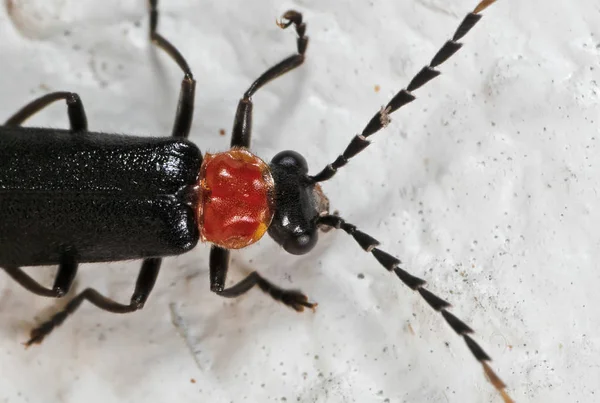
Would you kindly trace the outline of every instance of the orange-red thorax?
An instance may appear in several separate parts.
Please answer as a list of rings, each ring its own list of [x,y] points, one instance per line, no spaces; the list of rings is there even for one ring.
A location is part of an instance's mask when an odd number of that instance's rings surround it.
[[[274,214],[273,197],[274,182],[268,165],[263,161],[245,149],[233,149],[226,152],[205,155],[200,172],[199,193],[200,197],[197,212],[197,216],[202,240],[230,249],[239,249],[258,241],[264,234],[272,220]]]

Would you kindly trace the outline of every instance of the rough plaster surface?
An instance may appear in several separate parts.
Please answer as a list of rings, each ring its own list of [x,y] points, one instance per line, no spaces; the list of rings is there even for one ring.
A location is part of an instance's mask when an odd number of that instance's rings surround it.
[[[382,241],[382,247],[402,259],[407,270],[429,281],[431,290],[454,303],[454,313],[469,323],[518,402],[592,402],[600,400],[600,316],[598,311],[600,220],[598,159],[600,52],[600,4],[593,0],[573,2],[501,0],[486,11],[479,25],[465,39],[466,46],[442,68],[443,75],[416,93],[419,99],[395,114],[389,128],[373,137],[375,143],[323,187],[342,216]],[[62,305],[26,292],[0,273],[0,402],[372,402],[501,402],[459,337],[418,296],[385,271],[341,231],[325,234],[311,255],[288,256],[269,239],[234,255],[230,278],[234,281],[253,268],[282,286],[301,288],[320,305],[315,313],[295,314],[257,291],[230,302],[208,292],[208,245],[165,262],[158,283],[143,312],[122,316],[107,314],[86,304],[42,345],[25,350],[21,345],[32,325]],[[305,65],[256,94],[253,151],[268,160],[281,149],[294,149],[306,156],[313,174],[333,159],[376,111],[420,69],[451,34],[475,0],[284,1],[173,1],[161,3],[160,30],[187,58],[198,80],[193,139],[205,152],[225,149],[234,113],[238,98],[256,76],[295,49],[293,32],[281,32],[273,22],[288,7],[305,13],[311,43]],[[148,44],[146,4],[141,0],[5,0],[0,8],[0,122],[31,99],[49,91],[68,90],[80,93],[88,114],[90,130],[167,136],[172,122],[181,74],[172,61]],[[82,266],[76,288],[92,286],[124,302],[130,297],[139,262]],[[66,127],[65,107],[59,103],[30,120],[27,124]],[[51,285],[53,268],[32,268],[29,272]]]

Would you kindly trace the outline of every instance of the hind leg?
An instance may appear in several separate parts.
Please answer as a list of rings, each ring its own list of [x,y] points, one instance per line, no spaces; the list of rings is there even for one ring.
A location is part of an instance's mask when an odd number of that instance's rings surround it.
[[[7,274],[27,290],[35,294],[42,296],[58,298],[62,297],[68,292],[72,285],[77,272],[78,264],[73,254],[67,251],[62,254],[58,269],[53,286],[51,289],[42,285],[18,267],[5,267],[3,268]]]
[[[79,132],[87,130],[87,119],[82,102],[78,94],[69,92],[54,92],[42,96],[32,101],[17,112],[5,122],[5,126],[21,126],[23,122],[51,104],[56,101],[64,99],[67,103],[70,128],[72,132]]]

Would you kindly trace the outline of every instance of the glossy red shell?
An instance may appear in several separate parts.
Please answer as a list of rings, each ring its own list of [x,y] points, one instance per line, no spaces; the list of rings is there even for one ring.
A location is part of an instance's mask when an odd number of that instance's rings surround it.
[[[268,165],[263,161],[245,149],[233,149],[226,152],[215,154],[206,154],[201,167],[200,176],[200,201],[197,214],[202,240],[230,249],[239,249],[258,241],[265,233],[273,217],[273,192],[274,182]]]

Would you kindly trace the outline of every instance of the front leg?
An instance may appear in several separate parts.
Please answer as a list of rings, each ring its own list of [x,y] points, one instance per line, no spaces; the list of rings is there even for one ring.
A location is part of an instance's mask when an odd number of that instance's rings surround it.
[[[288,57],[270,68],[255,80],[244,94],[238,105],[233,126],[231,142],[231,147],[242,147],[249,148],[251,139],[253,104],[251,98],[256,91],[269,82],[300,66],[304,61],[306,49],[308,44],[308,37],[305,36],[306,26],[300,13],[291,9],[282,16],[282,21],[278,22],[279,27],[284,29],[293,24],[294,25],[298,36],[297,41],[297,53]]]
[[[264,292],[271,296],[275,300],[280,302],[290,307],[298,312],[302,312],[306,306],[306,308],[314,309],[318,304],[309,302],[307,296],[298,290],[288,290],[275,285],[264,278],[256,271],[252,272],[244,279],[229,288],[225,288],[225,284],[229,263],[229,258],[230,254],[229,250],[213,245],[210,254],[210,285],[212,291],[223,297],[230,298],[235,298],[245,293],[256,285]]]

